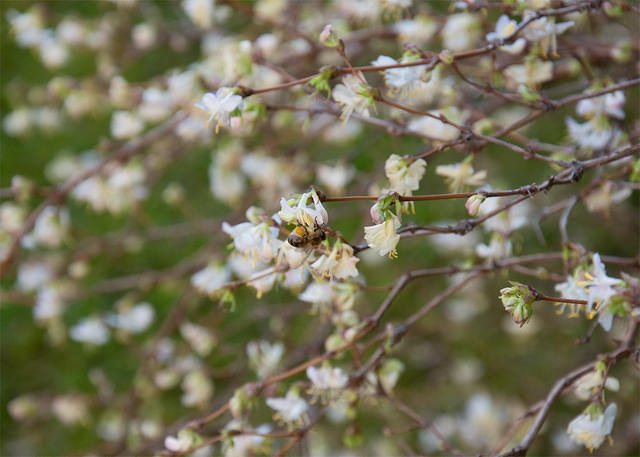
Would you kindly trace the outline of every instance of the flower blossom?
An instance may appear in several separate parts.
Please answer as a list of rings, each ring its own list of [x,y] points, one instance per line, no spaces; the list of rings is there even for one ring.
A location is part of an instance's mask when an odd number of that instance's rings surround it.
[[[208,127],[213,120],[217,121],[215,130],[217,134],[221,126],[229,127],[231,115],[234,111],[242,109],[243,104],[243,100],[242,96],[234,94],[233,89],[226,87],[221,87],[215,93],[206,93],[203,97],[201,102],[195,104],[195,106],[207,112],[210,116],[207,122]]]
[[[411,195],[411,192],[419,188],[420,181],[424,175],[426,166],[426,161],[422,159],[411,161],[411,159],[403,158],[396,154],[392,154],[385,162],[385,173],[390,182],[391,189],[404,196]]]
[[[112,326],[133,334],[143,333],[153,322],[155,315],[155,310],[148,302],[141,302],[128,309],[124,309],[117,313],[108,315],[105,320],[108,324]]]
[[[442,31],[442,34],[445,48],[454,52],[467,50],[472,48],[480,36],[481,31],[479,22],[477,17],[466,13],[460,13],[449,16],[445,26]]]
[[[294,219],[298,224],[310,229],[328,224],[328,214],[321,202],[316,192],[311,192],[302,194],[295,208],[290,205],[288,200],[283,197],[280,202],[281,204],[281,209],[278,214],[282,220],[288,223],[293,223]],[[313,208],[307,206],[307,202],[310,197],[313,201]]]
[[[588,303],[587,308],[590,312],[591,317],[597,312],[599,316],[598,320],[603,329],[607,331],[611,329],[613,318],[613,314],[609,308],[612,297],[618,293],[615,287],[621,285],[622,281],[619,279],[607,277],[604,264],[601,262],[599,253],[594,253],[592,259],[593,267],[591,271],[584,274],[589,282],[586,284],[587,298]]]
[[[306,373],[312,384],[311,391],[314,395],[324,401],[331,400],[335,400],[341,395],[341,391],[347,387],[349,380],[348,375],[344,373],[341,368],[333,368],[328,365],[325,365],[320,368],[312,367],[307,368]]]
[[[383,256],[388,254],[390,258],[395,258],[397,255],[396,247],[400,238],[396,231],[400,226],[400,222],[397,216],[392,215],[379,224],[364,227],[365,235],[365,239],[370,247],[380,255]]]
[[[258,262],[270,262],[277,254],[282,241],[277,238],[279,230],[265,222],[254,225],[249,222],[245,222],[232,226],[223,221],[222,230],[233,238],[235,250],[246,260],[250,260],[254,270]]]
[[[92,317],[84,319],[70,329],[69,334],[73,341],[90,343],[96,345],[103,345],[109,341],[109,331],[107,327],[101,319],[96,317]]]
[[[198,28],[202,29],[210,29],[213,23],[214,7],[214,0],[183,0],[182,6],[188,16]]]
[[[517,21],[511,19],[506,15],[502,15],[496,23],[495,31],[491,32],[486,35],[486,40],[491,42],[504,40],[512,36],[517,28]],[[511,54],[518,54],[523,50],[526,44],[526,39],[522,38],[517,38],[512,44],[499,46],[501,50]]]
[[[287,393],[285,397],[281,398],[269,398],[265,401],[268,406],[276,411],[275,418],[290,424],[296,424],[304,421],[304,416],[309,407],[306,401],[300,397],[297,391],[291,388]]]
[[[556,23],[555,18],[543,17],[533,21],[523,30],[523,34],[528,41],[536,42],[542,51],[544,57],[550,49],[553,56],[557,55],[557,35],[562,34],[576,23],[572,21]],[[528,20],[537,13],[530,11],[525,11],[523,18],[523,22]]]
[[[617,411],[617,405],[614,402],[605,409],[604,414],[599,409],[589,407],[586,411],[572,420],[568,425],[567,432],[573,441],[586,447],[591,451],[600,447],[607,436],[611,434]],[[589,411],[589,409],[597,409],[594,411]]]
[[[197,272],[192,276],[190,282],[199,292],[212,296],[225,284],[230,280],[230,271],[226,266],[216,265],[212,264]]]
[[[246,350],[249,360],[249,365],[256,373],[260,379],[265,379],[274,373],[278,367],[284,353],[284,348],[283,344],[279,342],[271,343],[265,340],[261,340],[259,341],[253,341],[248,343]]]
[[[440,165],[436,167],[436,175],[444,176],[450,188],[453,192],[457,192],[463,189],[465,185],[472,186],[479,186],[483,184],[486,178],[487,173],[484,169],[475,173],[470,158],[466,159],[459,163],[446,165]]]
[[[396,68],[390,68],[382,71],[386,83],[389,87],[392,94],[398,92],[404,95],[410,94],[417,84],[421,80],[427,65],[417,65],[413,66]],[[404,58],[399,62],[391,57],[381,55],[376,60],[372,61],[372,65],[377,66],[384,66],[395,65],[399,63],[407,63],[412,61],[412,59]]]
[[[596,392],[600,390],[604,381],[604,387],[612,391],[617,392],[620,387],[620,382],[616,377],[609,376],[603,381],[603,370],[595,369],[581,377],[574,383],[575,390],[574,391],[575,395],[581,400],[588,400]]]
[[[623,91],[617,91],[596,97],[580,100],[576,106],[576,113],[581,116],[588,118],[605,115],[621,120],[625,118],[625,113],[623,109],[626,99]]]
[[[353,251],[352,247],[338,240],[328,254],[324,254],[311,265],[311,269],[316,273],[321,276],[329,278],[334,277],[340,279],[344,279],[350,277],[355,277],[359,275],[356,264],[360,259],[353,255]]]
[[[347,122],[354,111],[366,117],[370,116],[368,106],[373,104],[372,98],[365,93],[367,87],[364,82],[364,77],[360,77],[354,74],[350,74],[343,77],[341,84],[336,85],[332,91],[332,98],[340,105],[342,105],[342,118]]]

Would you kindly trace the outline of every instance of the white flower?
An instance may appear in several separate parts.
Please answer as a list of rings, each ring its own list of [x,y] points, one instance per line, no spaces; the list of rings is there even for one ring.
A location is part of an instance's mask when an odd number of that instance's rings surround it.
[[[31,110],[27,108],[18,108],[6,114],[3,120],[3,126],[6,133],[11,136],[20,136],[26,134],[29,130],[32,124],[33,118]]]
[[[424,15],[420,15],[411,20],[403,20],[394,24],[393,29],[396,33],[399,41],[403,43],[412,43],[419,46],[425,43],[431,39],[437,30],[437,23],[430,17]]]
[[[254,226],[253,224],[247,222],[232,226],[223,221],[222,227],[223,231],[233,237],[235,250],[244,258],[250,260],[254,269],[258,261],[267,262],[272,260],[277,254],[282,241],[277,238],[279,232],[277,228],[271,226],[264,222]]]
[[[601,387],[603,383],[603,370],[595,369],[581,377],[574,383],[575,390],[574,391],[575,395],[581,400],[589,400],[593,393],[598,391]],[[620,384],[618,379],[609,375],[604,383],[604,387],[615,392],[619,391]]]
[[[164,445],[169,451],[183,453],[191,449],[196,443],[195,435],[193,433],[183,429],[179,431],[177,437],[171,436],[167,436],[164,441]]]
[[[530,204],[526,201],[521,204],[515,206],[501,212],[490,218],[483,224],[485,231],[490,232],[497,232],[506,237],[518,229],[530,223],[532,219],[532,209]],[[500,197],[487,198],[480,208],[479,214],[484,215],[489,214],[505,204],[505,199]]]
[[[318,165],[316,174],[319,182],[321,184],[327,188],[329,194],[338,195],[342,193],[346,185],[353,177],[355,173],[354,167],[345,164],[342,161],[335,166],[331,166],[322,164]],[[351,125],[356,125],[352,123]]]
[[[306,374],[312,383],[314,388],[320,390],[336,390],[343,389],[347,386],[349,379],[348,375],[345,374],[341,368],[332,368],[329,366],[325,366],[318,368],[313,366],[306,369]]]
[[[492,237],[489,245],[482,243],[476,246],[476,254],[480,257],[494,260],[506,258],[512,256],[512,244],[510,240],[499,235],[496,235]]]
[[[423,135],[431,139],[438,141],[447,142],[452,141],[458,138],[460,134],[460,130],[456,127],[431,116],[421,116],[411,119],[407,125],[408,129]],[[444,110],[433,110],[428,112],[436,116],[443,114],[450,120],[459,124],[464,123],[468,117],[467,111],[461,111],[456,107],[451,107]]]
[[[436,175],[444,176],[452,192],[458,192],[468,185],[476,187],[482,185],[486,178],[487,173],[485,170],[474,172],[474,170],[470,160],[463,160],[462,162],[454,164],[444,165],[440,165],[436,167]]]
[[[259,450],[262,444],[265,440],[264,436],[250,435],[242,435],[234,436],[232,440],[226,440],[223,446],[223,453],[224,457],[246,457],[260,454]],[[229,430],[240,429],[247,429],[246,425],[233,420],[224,428]],[[266,434],[271,431],[271,427],[267,424],[263,424],[256,428],[255,431],[260,434]]]
[[[138,109],[139,116],[146,121],[151,122],[158,122],[168,118],[172,111],[173,97],[169,92],[161,90],[155,87],[150,87],[143,92],[143,99],[141,104]]]
[[[396,154],[392,154],[385,162],[385,173],[390,182],[390,188],[402,195],[411,195],[411,192],[419,188],[420,181],[424,175],[426,166],[426,161],[422,159],[412,161],[406,158],[403,158]]]
[[[109,339],[109,332],[108,328],[104,323],[102,319],[95,317],[91,317],[82,320],[69,330],[69,335],[73,341],[90,343],[96,345],[104,345]]]
[[[36,8],[32,8],[23,14],[15,10],[10,10],[6,12],[6,17],[10,24],[17,43],[22,47],[32,47],[38,45],[42,36],[42,19]]]
[[[45,286],[53,277],[54,271],[49,263],[42,261],[27,261],[29,262],[24,262],[19,265],[17,277],[17,288],[22,291],[26,292],[30,292],[38,290]]]
[[[286,288],[291,290],[297,293],[305,285],[309,275],[307,269],[303,267],[299,267],[294,269],[289,268],[284,274],[284,284]]]
[[[67,425],[71,425],[85,422],[89,420],[90,416],[87,403],[83,398],[77,395],[63,395],[55,398],[52,403],[51,408],[54,415],[63,423]]]
[[[61,21],[56,28],[56,34],[61,41],[71,46],[81,46],[86,38],[86,33],[84,25],[79,20],[67,18]]]
[[[69,211],[65,208],[58,208],[49,206],[39,215],[35,223],[33,231],[33,237],[39,244],[50,247],[56,247],[60,245],[66,237],[70,223]]]
[[[591,451],[594,449],[599,448],[607,436],[611,434],[617,411],[617,405],[613,403],[608,406],[603,414],[599,411],[591,413],[586,412],[574,418],[568,426],[567,432],[573,441],[586,447]]]
[[[332,301],[332,295],[331,288],[328,282],[324,281],[314,281],[297,297],[302,301],[316,305],[321,305],[330,304]]]
[[[517,27],[517,21],[511,19],[506,15],[502,15],[496,23],[495,31],[491,32],[486,35],[486,40],[491,42],[503,40],[510,37],[515,31]],[[526,44],[526,40],[523,38],[519,38],[511,44],[501,46],[500,49],[511,54],[517,54],[521,52]]]
[[[231,205],[237,203],[239,199],[243,196],[246,187],[244,177],[240,173],[230,170],[222,169],[217,162],[212,162],[212,163],[209,169],[209,176],[210,190],[215,197]]]
[[[366,117],[370,116],[368,106],[372,104],[371,98],[361,93],[368,88],[360,77],[354,74],[349,74],[343,77],[341,84],[336,85],[332,91],[332,98],[340,105],[342,105],[342,117],[346,122],[354,111]]]
[[[286,263],[290,269],[297,269],[303,265],[307,259],[308,259],[309,255],[304,249],[291,246],[288,242],[283,242],[280,246],[277,263],[278,264]]]
[[[59,285],[45,284],[38,292],[36,298],[36,304],[33,310],[33,316],[36,321],[43,321],[56,318],[62,314],[65,304],[63,287]]]
[[[400,227],[400,222],[396,215],[392,215],[382,223],[376,225],[364,227],[365,235],[365,239],[370,247],[382,256],[389,254],[390,258],[397,257],[396,247],[400,238],[396,231],[396,229]]]
[[[110,125],[112,136],[116,139],[129,139],[134,137],[141,133],[144,129],[144,122],[140,117],[128,111],[115,111],[112,116]]]
[[[0,228],[3,232],[12,233],[18,231],[21,227],[26,214],[25,208],[11,202],[6,202],[0,205]]]
[[[249,342],[246,349],[249,360],[249,365],[256,373],[260,379],[265,379],[272,375],[277,369],[284,354],[284,348],[283,344],[279,342],[271,343],[265,340]]]
[[[387,69],[382,71],[387,86],[389,86],[392,93],[399,92],[404,95],[408,95],[412,91],[414,87],[421,79],[426,69],[426,65],[413,66]],[[385,66],[398,64],[399,62],[389,56],[380,55],[376,60],[371,63],[375,66]],[[404,63],[411,62],[408,59],[402,59],[400,62]]]
[[[226,87],[222,87],[217,90],[215,94],[211,93],[206,93],[203,97],[201,102],[196,104],[195,106],[207,112],[210,116],[207,122],[208,127],[212,120],[217,120],[216,129],[216,134],[221,126],[230,126],[230,122],[231,114],[237,109],[241,110],[243,105],[243,98],[239,95],[234,95],[233,89]]]
[[[183,0],[182,6],[188,16],[195,25],[202,29],[210,29],[213,23],[214,0]]]
[[[602,96],[580,100],[576,106],[576,112],[581,116],[589,118],[605,115],[621,120],[625,118],[625,113],[623,109],[626,99],[623,91],[617,91],[615,92],[606,94]]]
[[[557,47],[557,43],[556,36],[563,33],[575,24],[573,21],[559,23],[555,24],[555,18],[543,17],[528,24],[523,31],[525,38],[532,42],[537,42],[541,49],[544,56],[551,49],[552,54],[556,55]],[[536,13],[530,11],[525,11],[523,17],[523,21],[527,20]]]
[[[181,385],[183,392],[181,399],[181,403],[186,407],[201,406],[199,407],[206,406],[209,402],[213,394],[213,384],[203,372],[199,370],[191,371],[186,374]]]
[[[562,298],[576,299],[581,300],[587,300],[588,296],[584,284],[584,278],[580,278],[580,273],[578,270],[574,275],[568,276],[565,282],[557,284],[554,289],[560,293]],[[559,306],[558,314],[563,313],[565,308],[568,306],[570,310],[568,317],[577,317],[580,311],[584,311],[587,307],[584,305],[569,303],[558,303],[555,305]]]
[[[132,32],[132,39],[134,44],[137,49],[144,50],[149,49],[155,45],[157,37],[157,32],[156,28],[152,25],[148,23],[140,23],[133,27]]]
[[[464,416],[458,426],[464,441],[468,443],[482,444],[494,442],[501,437],[504,432],[503,427],[507,418],[507,410],[494,400],[485,392],[474,394],[468,401],[465,408]]]
[[[325,253],[317,259],[310,267],[320,276],[331,278],[345,279],[349,277],[355,277],[359,275],[356,264],[360,259],[353,255],[353,250],[350,246],[339,241],[338,240],[327,256]]]
[[[451,51],[464,51],[472,48],[480,36],[481,32],[480,24],[476,16],[465,13],[460,13],[449,16],[446,24],[442,31],[445,48]]]
[[[606,276],[605,266],[601,261],[598,253],[594,253],[592,258],[593,266],[592,271],[585,274],[588,281],[587,290],[587,297],[588,302],[587,307],[590,311],[592,317],[597,310],[599,317],[599,321],[602,327],[608,332],[611,328],[613,315],[610,311],[608,306],[612,297],[618,293],[614,286],[618,286],[623,282],[619,279],[613,278]]]
[[[288,223],[293,223],[294,219],[300,225],[302,225],[309,229],[328,224],[328,214],[321,202],[316,192],[311,192],[302,194],[295,208],[291,207],[288,201],[283,196],[281,199],[281,209],[278,213],[279,217],[284,221]],[[307,202],[309,198],[313,198],[313,208],[307,206]]]
[[[189,322],[185,322],[180,325],[180,332],[182,336],[189,344],[193,348],[195,352],[204,357],[210,353],[217,341],[213,334],[206,328]]]
[[[211,295],[215,294],[221,287],[229,281],[231,276],[228,267],[220,265],[208,265],[208,266],[194,274],[191,278],[190,282],[198,291],[204,294]]]
[[[306,401],[300,397],[296,390],[289,390],[284,398],[269,398],[266,400],[266,404],[277,412],[275,419],[290,423],[296,423],[303,420],[303,416],[307,411],[309,407]]]
[[[491,32],[486,35],[486,41],[495,41],[504,39],[510,37],[515,31],[517,27],[517,21],[511,19],[506,15],[501,15],[496,24],[494,32]]]
[[[56,69],[64,65],[68,60],[70,55],[68,49],[62,41],[55,37],[52,30],[46,30],[41,33],[39,47],[40,57],[45,66],[51,69]]]
[[[601,186],[592,192],[591,192],[584,198],[584,202],[587,208],[590,212],[601,212],[608,213],[612,205],[619,203],[631,196],[632,192],[632,187],[624,182],[617,186],[611,181],[607,181]]]
[[[529,60],[521,65],[511,65],[504,70],[504,74],[518,85],[524,85],[530,87],[534,87],[552,79],[553,77],[553,63],[549,61],[544,61],[537,59],[535,60]]]
[[[144,332],[153,322],[155,315],[154,309],[148,302],[143,302],[135,305],[116,314],[110,314],[105,319],[108,324],[114,327],[119,328],[127,332],[135,334]]]
[[[620,134],[619,130],[610,126],[608,122],[602,122],[603,118],[596,118],[590,121],[583,123],[578,123],[572,117],[567,117],[566,122],[570,138],[575,143],[582,148],[594,150],[599,150],[604,148],[609,145],[613,146],[616,144]]]

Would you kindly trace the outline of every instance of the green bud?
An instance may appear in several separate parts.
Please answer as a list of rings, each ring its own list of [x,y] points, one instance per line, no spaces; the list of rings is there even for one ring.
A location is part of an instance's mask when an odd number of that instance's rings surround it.
[[[522,326],[530,319],[533,313],[532,303],[536,300],[536,294],[527,285],[515,282],[510,282],[513,286],[501,289],[501,293],[500,298],[506,311],[512,314],[514,322]]]

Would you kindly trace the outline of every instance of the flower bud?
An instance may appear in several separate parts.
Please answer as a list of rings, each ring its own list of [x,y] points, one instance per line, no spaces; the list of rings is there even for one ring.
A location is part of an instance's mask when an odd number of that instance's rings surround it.
[[[319,37],[320,42],[326,46],[331,48],[340,46],[339,40],[336,34],[333,32],[331,24],[327,24],[323,29]]]
[[[480,206],[487,197],[483,194],[475,194],[468,198],[465,204],[465,208],[466,208],[470,216],[474,217],[479,213]]]
[[[372,220],[374,224],[380,224],[384,222],[384,218],[380,211],[379,210],[379,206],[377,202],[370,208],[370,215]]]
[[[535,293],[527,286],[523,284],[511,281],[512,287],[503,288],[500,292],[501,292],[500,298],[506,311],[512,314],[513,319],[516,324],[523,325],[531,318],[533,311],[531,304],[535,301]]]

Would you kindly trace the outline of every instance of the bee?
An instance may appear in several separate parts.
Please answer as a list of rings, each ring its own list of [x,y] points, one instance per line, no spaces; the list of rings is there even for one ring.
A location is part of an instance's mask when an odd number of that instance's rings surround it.
[[[326,232],[316,225],[313,229],[309,229],[302,225],[297,225],[287,238],[288,243],[295,248],[318,247],[322,241],[326,240]]]

